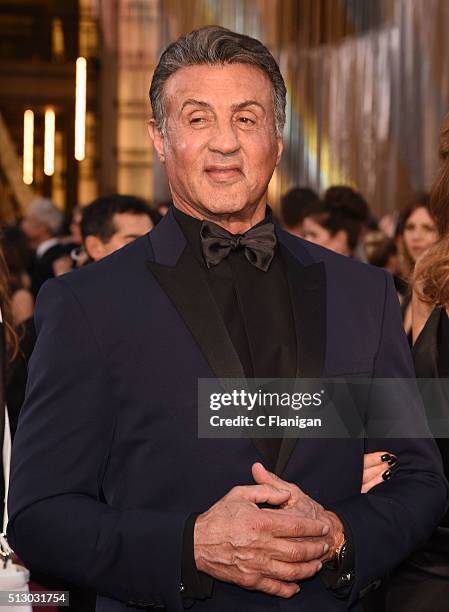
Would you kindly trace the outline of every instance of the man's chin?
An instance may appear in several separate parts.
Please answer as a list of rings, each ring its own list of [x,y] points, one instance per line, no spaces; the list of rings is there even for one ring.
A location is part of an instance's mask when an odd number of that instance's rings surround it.
[[[217,193],[215,192],[202,199],[201,204],[202,208],[208,213],[213,216],[221,216],[232,215],[239,216],[252,209],[253,207],[251,200],[247,197],[243,195]]]
[[[242,205],[238,204],[226,203],[214,203],[212,204],[205,204],[204,209],[211,215],[216,216],[220,216],[233,215],[237,216],[244,213],[247,209],[247,205],[243,204]]]

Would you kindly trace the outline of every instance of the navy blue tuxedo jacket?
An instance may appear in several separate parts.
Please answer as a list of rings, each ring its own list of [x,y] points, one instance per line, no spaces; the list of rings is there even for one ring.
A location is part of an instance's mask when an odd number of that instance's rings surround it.
[[[13,449],[9,536],[12,545],[28,567],[98,591],[97,611],[128,610],[127,602],[177,612],[183,609],[180,586],[182,538],[185,520],[191,512],[205,510],[237,484],[252,484],[251,463],[265,460],[253,440],[213,440],[197,438],[197,378],[243,377],[242,368],[201,270],[196,266],[172,212],[149,234],[102,261],[46,283],[39,296],[36,313],[37,343],[31,360],[27,393]],[[216,581],[212,598],[194,603],[197,612],[343,610],[356,603],[360,592],[426,541],[446,509],[449,492],[433,440],[389,440],[388,449],[400,456],[400,466],[394,477],[366,495],[360,495],[363,453],[384,448],[385,440],[284,440],[275,471],[285,479],[295,483],[316,500],[343,516],[352,529],[355,552],[355,581],[349,597],[341,600],[326,589],[319,576],[304,582],[300,594],[287,601]],[[297,337],[298,375],[308,377],[354,375],[409,378],[414,375],[392,281],[386,273],[330,252],[276,229],[286,265]]]

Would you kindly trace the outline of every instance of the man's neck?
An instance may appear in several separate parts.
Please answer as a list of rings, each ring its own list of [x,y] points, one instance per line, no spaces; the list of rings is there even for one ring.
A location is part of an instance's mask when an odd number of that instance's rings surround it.
[[[251,228],[261,222],[265,218],[266,212],[266,201],[261,202],[250,210],[245,210],[238,213],[216,214],[206,210],[200,211],[191,205],[181,202],[174,201],[174,206],[183,213],[199,220],[208,220],[222,227],[233,234],[243,234]]]

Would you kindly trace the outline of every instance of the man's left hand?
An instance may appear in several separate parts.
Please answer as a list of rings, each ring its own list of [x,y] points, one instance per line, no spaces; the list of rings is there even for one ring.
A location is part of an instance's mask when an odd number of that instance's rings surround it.
[[[289,490],[291,494],[290,498],[280,507],[299,514],[304,517],[313,519],[317,519],[329,525],[329,533],[321,539],[329,545],[329,550],[321,559],[322,562],[330,561],[335,558],[336,551],[341,545],[344,540],[343,524],[336,514],[323,508],[320,504],[303,492],[297,485],[283,480],[274,474],[265,469],[261,463],[255,463],[252,467],[252,474],[254,479],[257,484],[267,484],[280,488]]]

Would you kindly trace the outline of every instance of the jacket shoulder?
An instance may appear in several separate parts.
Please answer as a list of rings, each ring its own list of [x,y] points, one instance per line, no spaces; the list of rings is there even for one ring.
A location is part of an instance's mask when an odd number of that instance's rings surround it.
[[[151,248],[148,233],[101,260],[97,262],[90,263],[83,267],[58,277],[63,283],[75,293],[91,293],[96,294],[111,290],[118,293],[124,286],[147,270],[147,262],[151,256]]]

